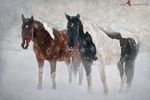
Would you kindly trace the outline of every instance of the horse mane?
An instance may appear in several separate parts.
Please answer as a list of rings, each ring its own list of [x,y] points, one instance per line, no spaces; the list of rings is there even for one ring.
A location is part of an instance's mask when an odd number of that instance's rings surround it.
[[[79,33],[80,37],[83,37],[84,33],[83,29],[83,25],[80,19],[79,22]]]
[[[35,20],[34,23],[39,24],[37,25],[45,29],[43,24],[39,21]]]
[[[34,27],[36,30],[45,31],[41,33],[47,34],[47,36],[49,36],[51,40],[53,40],[52,36],[50,34],[45,28],[43,23],[39,21],[35,20],[34,23]],[[35,34],[34,33],[34,35],[35,35]]]

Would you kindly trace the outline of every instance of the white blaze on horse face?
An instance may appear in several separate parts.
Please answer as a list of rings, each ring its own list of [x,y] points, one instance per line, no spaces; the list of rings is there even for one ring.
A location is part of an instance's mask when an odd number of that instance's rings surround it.
[[[28,25],[24,26],[27,28],[28,28]]]
[[[45,28],[53,39],[54,39],[53,31],[52,30],[49,26],[48,24],[44,23],[43,24]]]
[[[75,26],[74,25],[74,23],[71,23],[71,27]]]

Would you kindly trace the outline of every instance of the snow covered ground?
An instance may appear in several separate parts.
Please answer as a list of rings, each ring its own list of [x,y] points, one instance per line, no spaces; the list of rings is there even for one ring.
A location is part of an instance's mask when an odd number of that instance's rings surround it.
[[[134,0],[133,3],[145,3],[149,5],[144,5],[128,7],[123,5],[127,0],[92,0],[87,2],[87,0],[21,0],[0,0],[0,65],[0,100],[61,100],[92,100],[90,99],[99,100],[150,100],[150,59],[150,19],[150,4],[149,0]],[[50,25],[53,25],[59,28],[65,29],[67,20],[65,19],[64,12],[65,12],[71,15],[76,15],[78,12],[81,16],[81,19],[85,28],[85,30],[90,32],[96,44],[98,49],[103,49],[101,53],[103,53],[107,63],[106,68],[107,84],[108,82],[109,93],[107,96],[103,95],[103,90],[102,84],[99,77],[98,67],[95,63],[92,67],[92,76],[93,90],[90,95],[87,91],[85,72],[84,73],[83,85],[79,86],[78,83],[78,78],[74,78],[72,84],[68,84],[68,77],[67,68],[64,62],[59,62],[57,66],[57,74],[56,78],[57,84],[57,89],[53,91],[50,75],[50,68],[48,62],[45,63],[44,70],[44,76],[43,89],[41,90],[36,89],[37,81],[37,65],[35,57],[32,48],[32,42],[30,45],[28,50],[23,50],[20,45],[21,43],[21,27],[22,23],[21,18],[21,14],[23,14],[27,17],[33,15],[35,19],[45,22]],[[130,91],[122,94],[118,93],[120,85],[120,79],[118,70],[116,66],[117,61],[119,52],[119,46],[117,41],[109,39],[103,32],[99,30],[101,26],[111,31],[118,31],[122,33],[126,37],[130,36],[134,38],[134,35],[130,33],[136,34],[140,38],[141,44],[141,50],[136,62],[134,79],[132,87]]]
[[[87,87],[86,83],[85,72],[84,73],[84,79],[83,84],[79,87],[77,78],[74,78],[72,85],[68,83],[68,77],[67,68],[64,62],[59,62],[57,66],[57,73],[56,77],[57,85],[57,89],[53,90],[51,86],[52,86],[50,75],[50,72],[49,63],[45,62],[44,72],[44,76],[43,89],[39,91],[36,87],[37,81],[37,64],[33,53],[32,50],[22,50],[20,51],[7,51],[3,53],[3,54],[7,60],[5,64],[5,69],[1,76],[1,77],[0,100],[54,100],[86,100],[92,100],[90,99],[99,100],[149,100],[150,98],[150,68],[149,70],[150,61],[149,63],[150,58],[150,54],[143,54],[145,53],[140,54],[137,60],[135,70],[135,74],[133,84],[131,90],[127,93],[120,94],[118,91],[119,89],[120,83],[120,79],[119,75],[118,70],[115,64],[113,64],[106,66],[106,69],[107,81],[109,89],[109,93],[107,96],[103,95],[102,86],[99,76],[98,70],[98,66],[96,65],[92,66],[92,76],[93,90],[91,94],[90,95],[87,91]]]

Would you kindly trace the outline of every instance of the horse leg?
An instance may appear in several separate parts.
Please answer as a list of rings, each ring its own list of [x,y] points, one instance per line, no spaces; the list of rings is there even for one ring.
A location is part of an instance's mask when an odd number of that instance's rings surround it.
[[[92,88],[91,74],[91,65],[93,64],[87,64],[83,61],[82,61],[84,68],[86,72],[87,83],[88,87],[88,91],[91,92]]]
[[[55,78],[56,76],[56,61],[52,61],[50,62],[51,72],[52,84],[52,88],[55,89],[56,89],[56,82]]]
[[[66,63],[69,75],[69,83],[72,83],[72,66],[71,59],[67,60],[64,62]]]
[[[131,62],[127,61],[125,64],[125,71],[127,78],[127,90],[131,87],[132,79],[133,81],[134,72],[134,68],[135,62]]]
[[[78,69],[79,77],[79,85],[82,85],[83,74],[83,70],[81,62],[79,65],[78,63],[77,71]]]
[[[73,55],[72,61],[74,65],[74,67],[77,67],[78,75],[79,73],[79,85],[83,84],[82,83],[83,75],[83,71],[80,57],[77,53],[74,57]]]
[[[44,63],[44,59],[41,55],[41,53],[38,47],[36,46],[35,45],[34,43],[33,48],[36,58],[38,65],[38,81],[37,88],[40,89],[42,88],[42,79],[43,73]]]
[[[123,64],[124,62],[124,58],[122,57],[121,57],[119,62],[117,64],[118,69],[120,74],[121,82],[120,88],[119,92],[122,92],[125,80],[124,82],[123,78],[124,70]]]
[[[43,70],[44,64],[44,60],[37,59],[38,65],[38,71],[39,69],[38,74],[38,84],[37,88],[40,89],[42,88],[42,80]]]
[[[104,61],[102,56],[99,57],[100,61],[101,66],[100,64],[99,66],[99,74],[103,85],[104,91],[103,89],[104,94],[108,94],[108,89],[106,79],[105,66]]]

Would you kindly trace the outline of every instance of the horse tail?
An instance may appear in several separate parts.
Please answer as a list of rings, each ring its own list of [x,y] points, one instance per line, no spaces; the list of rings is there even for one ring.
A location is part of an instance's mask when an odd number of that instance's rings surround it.
[[[104,29],[100,27],[100,30],[104,32],[106,34],[111,34],[105,30]]]
[[[136,46],[137,51],[137,55],[139,53],[140,49],[140,41],[139,39]]]
[[[137,49],[136,54],[137,56],[140,51],[140,47],[141,43],[140,45],[141,42],[139,36],[138,37],[135,33],[134,35],[134,31],[133,33],[131,30],[129,30],[131,33],[132,34],[136,37],[137,41],[136,46],[136,51]]]
[[[140,51],[140,40],[138,36],[134,34],[135,35],[137,39],[136,48],[137,52],[136,50],[136,57]]]
[[[122,38],[121,33],[117,32],[109,32],[105,30],[102,28],[99,29],[104,32],[106,35],[112,39],[117,39],[118,41],[120,37],[121,39],[121,36]]]

